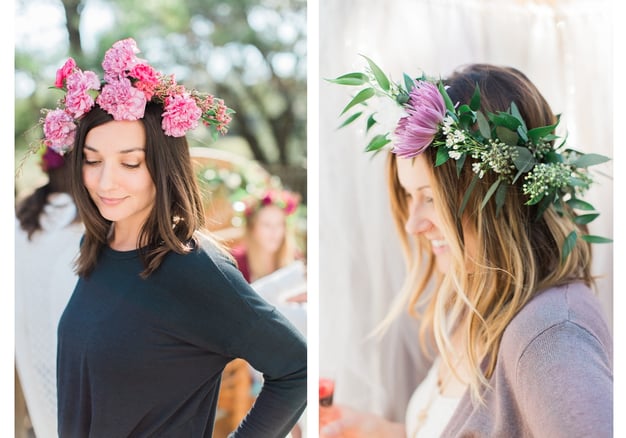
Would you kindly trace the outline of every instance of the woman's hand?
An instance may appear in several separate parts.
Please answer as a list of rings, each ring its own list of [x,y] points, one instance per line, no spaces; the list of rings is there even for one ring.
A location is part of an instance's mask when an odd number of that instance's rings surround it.
[[[328,407],[319,406],[320,438],[388,438],[405,437],[405,425],[398,423],[393,423],[379,416],[369,413],[361,412],[345,406],[337,405],[333,405]]]

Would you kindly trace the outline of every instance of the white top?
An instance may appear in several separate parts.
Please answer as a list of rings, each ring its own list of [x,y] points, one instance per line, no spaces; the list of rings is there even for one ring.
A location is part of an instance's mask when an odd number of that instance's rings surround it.
[[[434,362],[424,381],[417,387],[410,399],[406,412],[406,433],[408,438],[417,438],[426,437],[431,438],[440,436],[451,418],[461,398],[455,398],[442,396],[439,390],[437,383],[440,358],[437,358]]]
[[[41,230],[34,233],[31,241],[16,219],[15,238],[15,353],[16,365],[30,417],[37,438],[57,437],[56,360],[57,336],[57,324],[77,281],[72,269],[73,259],[78,253],[80,239],[83,233],[83,225],[71,222],[76,215],[76,208],[68,194],[54,193],[48,196],[48,202],[40,218]]]

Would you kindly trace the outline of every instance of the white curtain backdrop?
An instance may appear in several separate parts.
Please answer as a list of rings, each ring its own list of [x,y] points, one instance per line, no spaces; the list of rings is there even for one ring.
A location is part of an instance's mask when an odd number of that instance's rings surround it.
[[[603,0],[539,1],[483,0],[323,0],[319,7],[320,33],[320,133],[319,170],[320,374],[331,374],[337,380],[334,400],[402,421],[407,400],[428,367],[419,351],[415,322],[405,317],[396,324],[382,342],[366,341],[365,336],[385,314],[401,283],[404,273],[403,260],[389,211],[384,174],[384,154],[373,156],[362,153],[366,140],[362,122],[338,130],[340,111],[350,98],[350,89],[323,81],[351,71],[362,71],[367,62],[359,54],[367,55],[398,82],[404,72],[446,76],[461,64],[481,62],[513,66],[524,72],[538,87],[556,113],[563,113],[561,124],[569,133],[568,142],[573,148],[612,156],[612,3]],[[603,214],[591,224],[591,233],[612,237],[612,162],[596,167],[607,176],[597,176],[598,185],[587,194],[587,199]],[[600,275],[599,292],[609,323],[612,327],[613,283],[613,244],[595,245],[594,273]]]

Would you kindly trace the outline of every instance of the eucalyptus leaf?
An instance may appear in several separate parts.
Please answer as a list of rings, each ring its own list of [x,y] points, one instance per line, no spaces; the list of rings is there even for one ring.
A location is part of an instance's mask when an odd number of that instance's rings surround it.
[[[410,76],[405,73],[403,75],[404,82],[406,89],[407,93],[411,93],[410,92],[414,86],[415,82]]]
[[[372,138],[372,139],[367,146],[365,150],[367,152],[377,151],[379,150],[386,145],[392,141],[388,137],[387,139],[387,134],[380,134]]]
[[[348,125],[353,122],[363,114],[363,112],[358,112],[353,114],[344,121],[338,128],[339,129],[344,127]]]
[[[596,219],[599,215],[599,213],[593,213],[589,214],[586,214],[573,217],[573,221],[577,224],[581,225],[585,225],[591,222]]]
[[[561,262],[564,263],[571,252],[574,249],[578,235],[576,231],[572,231],[566,238],[563,244]]]
[[[587,242],[592,243],[612,243],[613,241],[612,239],[603,237],[602,236],[592,235],[582,235],[581,238],[582,239]]]
[[[496,114],[489,114],[489,119],[497,126],[502,126],[511,130],[516,131],[521,124],[519,120],[515,117],[505,112],[500,112]]]
[[[527,132],[528,130],[524,120],[515,102],[511,102],[510,111],[511,115],[517,119],[520,123],[521,127],[523,128],[524,132]]]
[[[390,87],[390,82],[384,72],[380,69],[376,63],[375,63],[369,58],[367,56],[361,55],[366,59],[375,78],[383,91],[389,91]]]
[[[365,88],[355,95],[349,103],[345,106],[340,115],[343,115],[347,111],[354,106],[363,102],[375,95],[375,90],[372,88]]]
[[[537,144],[541,138],[553,133],[558,123],[558,122],[553,125],[538,127],[531,129],[527,133],[530,140],[535,144]]]
[[[568,184],[571,186],[588,188],[589,185],[588,182],[580,178],[572,177],[568,179]]]
[[[519,125],[516,131],[517,133],[524,143],[528,142],[527,130],[525,126]]]
[[[465,104],[464,104],[459,107],[457,112],[460,114],[466,113],[468,112],[472,112],[472,110],[469,105]]]
[[[368,117],[366,125],[366,132],[368,132],[377,122],[374,117],[374,114],[372,114]]]
[[[439,166],[447,162],[450,157],[449,156],[447,148],[443,146],[441,146],[437,148],[435,167]]]
[[[466,160],[467,156],[466,154],[462,154],[460,158],[457,160],[456,161],[456,165],[457,177],[460,176],[463,166]]]
[[[498,216],[505,202],[506,198],[506,194],[508,187],[507,183],[503,183],[499,185],[495,195],[496,204],[497,206],[496,213],[496,217]]]
[[[477,111],[480,107],[481,98],[480,94],[480,90],[478,84],[476,84],[476,86],[470,101],[469,107],[474,111]]]
[[[577,198],[572,198],[565,202],[571,207],[571,208],[580,210],[591,211],[595,210],[595,209],[592,205],[587,202],[584,201]]]
[[[464,195],[458,214],[459,217],[461,217],[466,207],[467,203],[469,200],[470,196],[474,189],[476,184],[480,178],[478,174],[474,174],[474,175]]]
[[[480,134],[486,139],[490,139],[491,138],[491,134],[490,130],[489,123],[484,115],[481,111],[477,111],[476,113],[477,121],[479,129]]]
[[[499,179],[498,179],[491,185],[484,198],[481,204],[481,210],[483,209],[489,200],[495,192],[500,184],[501,180]]]
[[[563,156],[553,150],[550,150],[544,154],[545,161],[548,163],[563,163],[564,161]]]
[[[536,203],[534,204],[538,203],[537,209],[537,213],[535,219],[537,220],[542,217],[544,213],[551,204],[553,204],[554,199],[549,196],[543,196],[539,199],[540,201],[533,202]]]
[[[511,130],[503,126],[496,126],[496,134],[499,139],[503,142],[508,145],[517,145],[519,138],[518,134]]]
[[[585,154],[576,159],[572,164],[573,166],[580,167],[588,167],[592,166],[606,162],[610,160],[608,157],[598,154],[592,153],[588,153],[590,154]]]
[[[325,79],[329,82],[341,85],[357,86],[362,85],[368,82],[368,78],[365,74],[358,72],[354,72],[356,73],[351,73],[345,74],[334,79]]]
[[[528,148],[520,146],[515,146],[518,153],[514,156],[513,161],[515,166],[521,174],[529,171],[536,165],[536,160],[531,152]],[[518,175],[515,180],[520,176]]]

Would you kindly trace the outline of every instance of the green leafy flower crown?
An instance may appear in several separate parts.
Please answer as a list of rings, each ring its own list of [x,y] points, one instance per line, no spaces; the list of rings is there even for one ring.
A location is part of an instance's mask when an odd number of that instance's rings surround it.
[[[401,157],[408,158],[421,154],[428,147],[436,148],[435,166],[439,166],[451,159],[456,160],[456,169],[459,176],[468,156],[472,159],[473,178],[463,198],[459,211],[461,215],[477,182],[489,171],[498,175],[486,193],[481,208],[494,197],[498,214],[506,199],[506,193],[510,186],[522,178],[522,192],[527,197],[526,205],[538,204],[538,218],[552,205],[559,215],[568,215],[576,225],[586,225],[600,215],[593,206],[581,198],[594,181],[589,172],[589,167],[606,162],[610,158],[594,153],[584,153],[565,147],[565,138],[554,148],[553,143],[560,138],[554,133],[559,121],[559,115],[555,124],[528,129],[515,103],[511,102],[509,110],[485,114],[480,110],[481,94],[477,84],[469,104],[455,105],[450,98],[442,81],[424,76],[414,79],[404,73],[404,84],[395,83],[370,59],[364,56],[369,68],[364,72],[353,72],[328,80],[332,83],[360,88],[343,109],[341,115],[354,111],[339,127],[345,127],[365,114],[370,98],[377,96],[386,96],[402,107],[406,114],[398,122],[393,134],[389,132],[373,136],[365,148],[366,152],[378,152],[393,143],[391,151]],[[563,242],[562,259],[566,259],[579,238],[591,243],[608,243],[611,239],[572,231]],[[372,112],[366,120],[366,133],[378,123]],[[584,214],[571,215],[565,207],[566,203],[571,209],[584,210]]]

